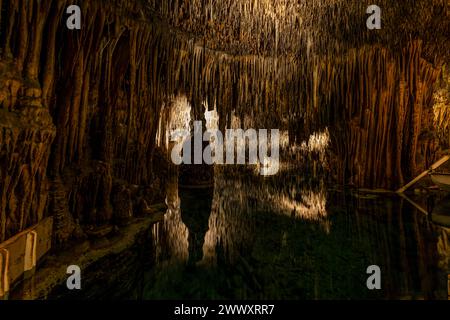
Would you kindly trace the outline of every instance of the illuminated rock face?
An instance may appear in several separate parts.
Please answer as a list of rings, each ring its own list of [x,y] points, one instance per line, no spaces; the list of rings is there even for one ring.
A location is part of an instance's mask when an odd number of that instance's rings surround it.
[[[0,109],[0,195],[1,199],[0,206],[0,243],[11,237],[17,233],[36,223],[44,217],[48,191],[47,166],[50,153],[50,148],[55,136],[56,131],[48,110],[41,103],[41,91],[39,87],[31,87],[22,80],[16,67],[11,63],[0,61],[0,100],[3,105]]]
[[[444,1],[419,0],[412,3],[387,0],[378,0],[375,4],[382,8],[382,30],[375,34],[367,28],[368,12],[373,2],[354,0],[316,0],[312,1],[290,0],[266,0],[262,1],[246,0],[199,1],[185,0],[174,1],[146,0],[148,6],[161,18],[177,28],[195,35],[207,44],[208,48],[240,54],[252,54],[271,55],[290,54],[294,55],[303,50],[310,54],[327,51],[331,48],[344,50],[369,42],[380,42],[391,45],[409,37],[411,33],[420,34],[432,44],[448,31],[448,21],[444,22],[450,15]],[[441,49],[445,48],[440,44]]]
[[[191,120],[201,120],[205,105],[215,109],[218,129],[222,130],[234,122],[234,116],[241,120],[252,119],[262,128],[275,128],[289,132],[289,140],[292,144],[301,142],[312,133],[328,128],[330,135],[331,170],[336,181],[360,186],[394,188],[434,161],[437,147],[424,131],[433,130],[432,105],[433,86],[444,63],[449,61],[448,38],[443,31],[449,30],[448,10],[442,10],[442,1],[417,0],[415,6],[403,8],[399,1],[381,1],[380,5],[391,5],[378,38],[365,27],[366,13],[361,1],[316,1],[310,5],[304,1],[215,1],[204,10],[198,1],[141,1],[121,0],[112,5],[109,1],[79,1],[84,20],[80,30],[67,30],[63,19],[65,13],[64,0],[32,1],[1,1],[0,78],[0,242],[50,215],[58,216],[59,239],[63,242],[71,237],[76,223],[98,225],[111,223],[124,217],[114,211],[114,205],[132,213],[136,210],[123,201],[115,201],[114,186],[121,183],[132,205],[139,190],[164,193],[154,185],[163,186],[167,175],[164,163],[168,147],[165,135],[174,117],[174,101],[181,97],[191,105]],[[420,26],[409,25],[409,21],[421,21]],[[405,39],[413,29],[416,38]]]

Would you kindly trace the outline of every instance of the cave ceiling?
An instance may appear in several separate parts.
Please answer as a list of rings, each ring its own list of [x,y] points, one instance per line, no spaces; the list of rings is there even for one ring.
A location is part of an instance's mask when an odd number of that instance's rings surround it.
[[[199,42],[211,49],[237,55],[245,55],[252,54],[268,56],[291,55],[300,55],[309,50],[313,50],[317,53],[329,53],[375,43],[395,48],[414,38],[424,41],[429,60],[448,59],[449,46],[450,14],[448,0],[430,0],[402,1],[380,0],[376,4],[382,8],[382,32],[368,30],[366,26],[366,10],[374,1],[338,0],[315,0],[311,1],[293,0],[184,0],[172,1],[148,0],[143,2],[144,10],[143,15],[150,19],[158,19],[164,26]]]

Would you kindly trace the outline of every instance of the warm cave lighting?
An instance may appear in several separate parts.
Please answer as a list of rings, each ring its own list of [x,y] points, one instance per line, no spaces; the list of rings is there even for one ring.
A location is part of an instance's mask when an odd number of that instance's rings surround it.
[[[327,149],[329,145],[330,141],[330,136],[327,127],[324,131],[318,132],[311,134],[308,141],[303,141],[300,146],[300,149],[305,152],[310,152],[308,153],[317,152],[323,154]]]
[[[0,319],[35,318],[37,314],[86,317],[86,309],[69,306],[60,312],[53,309],[44,313],[33,310],[35,303],[22,308],[8,300],[50,300],[139,301],[129,309],[114,303],[98,309],[102,314],[93,318],[108,318],[107,311],[133,319],[133,311],[152,319],[289,319],[306,313],[310,300],[380,300],[369,313],[384,319],[390,312],[377,307],[387,300],[450,300],[450,0],[0,0]],[[341,304],[335,302],[331,308],[312,306],[313,315],[330,310],[336,318]],[[400,304],[402,317],[417,308]],[[345,314],[365,315],[346,305]],[[429,305],[429,314],[437,314],[440,304]],[[30,316],[20,314],[30,309]]]
[[[190,131],[191,129],[191,107],[186,97],[184,96],[177,96],[172,103],[170,111],[170,115],[168,132],[167,137],[173,137],[177,131],[183,131],[181,130]]]
[[[269,157],[264,157],[262,160],[258,161],[258,162],[255,168],[255,172],[264,176],[270,176],[274,175],[278,173],[280,164],[278,159],[274,159]]]
[[[216,106],[214,106],[214,109],[210,111],[208,109],[208,105],[206,101],[205,101],[203,105],[205,106],[205,110],[204,115],[206,122],[206,130],[215,130],[219,129],[219,117]]]
[[[179,143],[186,140],[188,136],[178,135],[177,132],[187,132],[191,130],[191,116],[192,108],[186,96],[184,95],[180,95],[171,98],[169,103],[165,104],[162,104],[158,124],[158,129],[156,135],[156,144],[160,147],[164,147],[168,151],[170,148],[170,141]]]
[[[171,181],[168,186],[168,193],[165,201],[168,208],[164,216],[164,220],[158,223],[153,226],[154,242],[156,253],[157,264],[164,266],[178,264],[187,262],[189,257],[189,244],[188,240],[189,236],[189,231],[182,219],[180,205],[180,199],[178,195],[178,190],[176,181]]]

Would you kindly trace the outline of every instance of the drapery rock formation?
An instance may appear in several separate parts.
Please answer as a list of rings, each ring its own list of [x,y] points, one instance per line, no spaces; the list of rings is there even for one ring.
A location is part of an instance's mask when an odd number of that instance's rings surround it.
[[[320,0],[308,1],[269,0],[265,1],[192,1],[120,0],[116,1],[4,0],[0,2],[0,242],[49,215],[60,216],[58,240],[63,242],[71,237],[77,223],[99,225],[125,219],[123,209],[134,213],[135,195],[147,189],[157,198],[163,193],[165,174],[160,165],[166,156],[163,146],[157,144],[157,132],[169,124],[162,122],[164,110],[177,95],[185,95],[192,106],[193,118],[200,119],[205,104],[217,107],[221,129],[231,124],[232,114],[260,119],[259,127],[287,129],[293,142],[303,140],[312,133],[328,127],[332,138],[334,182],[359,186],[395,188],[433,162],[438,151],[433,132],[433,101],[434,87],[444,65],[449,63],[450,9],[447,0],[378,1],[383,10],[383,28],[372,32],[365,27],[369,1]],[[66,29],[66,7],[77,3],[82,9],[82,30]],[[127,194],[117,196],[118,190]]]

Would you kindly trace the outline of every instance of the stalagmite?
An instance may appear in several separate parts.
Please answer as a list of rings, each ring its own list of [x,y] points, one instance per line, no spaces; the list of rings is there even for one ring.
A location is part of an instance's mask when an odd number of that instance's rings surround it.
[[[223,131],[231,124],[234,114],[241,120],[251,119],[252,125],[289,131],[290,143],[299,144],[317,131],[327,129],[330,135],[329,154],[333,161],[331,177],[338,183],[371,188],[380,187],[394,189],[426,168],[438,158],[434,140],[422,133],[433,125],[433,102],[434,86],[448,62],[449,43],[443,40],[448,29],[448,4],[441,0],[420,0],[405,12],[403,3],[381,0],[379,7],[390,5],[391,10],[383,12],[383,32],[375,34],[365,27],[367,5],[360,1],[318,0],[312,2],[283,0],[251,1],[155,1],[79,1],[83,17],[81,30],[67,30],[63,19],[68,2],[63,0],[36,1],[4,1],[0,2],[1,13],[0,62],[0,169],[0,242],[53,213],[74,219],[62,224],[73,230],[73,223],[108,224],[114,219],[111,194],[115,184],[123,183],[129,191],[134,184],[143,189],[167,178],[152,163],[168,157],[167,146],[158,142],[170,124],[170,117],[159,116],[171,111],[173,98],[183,94],[192,107],[193,121],[202,118],[204,101],[211,108],[216,106],[219,119],[219,129]],[[422,21],[421,26],[410,26],[408,21]],[[449,117],[443,114],[441,124]]]

